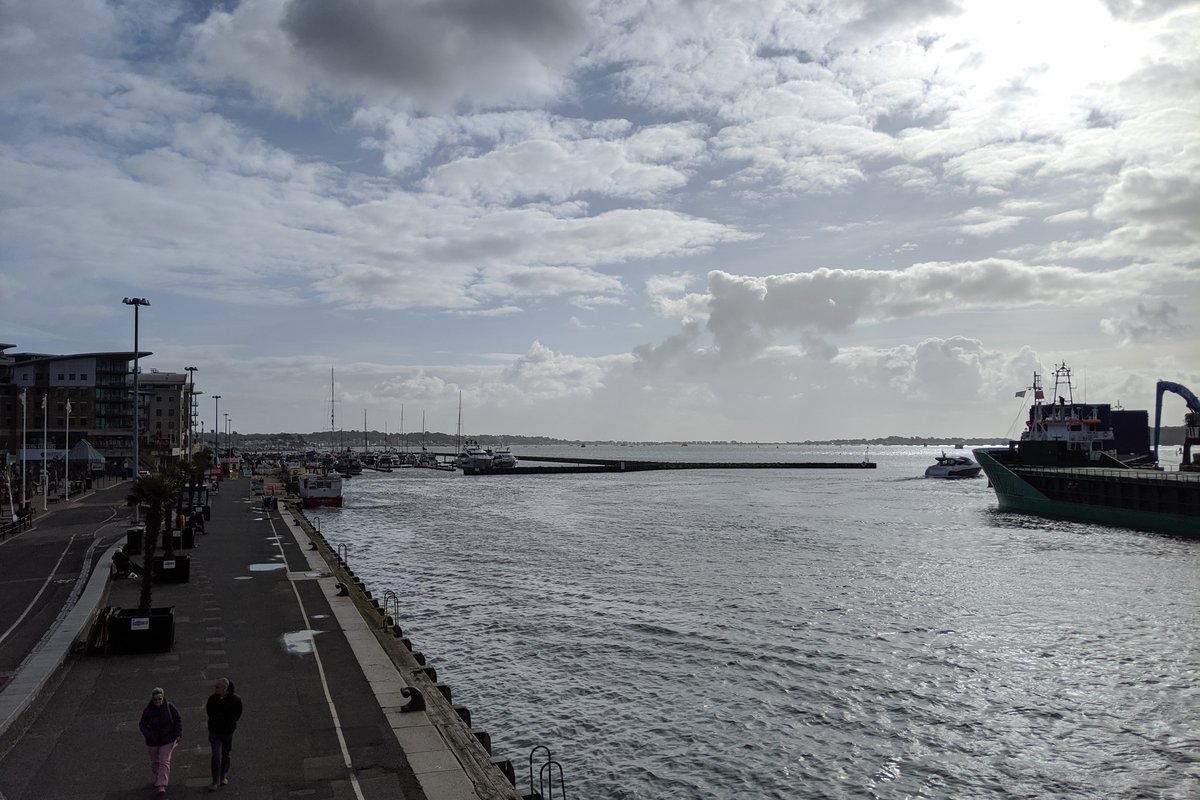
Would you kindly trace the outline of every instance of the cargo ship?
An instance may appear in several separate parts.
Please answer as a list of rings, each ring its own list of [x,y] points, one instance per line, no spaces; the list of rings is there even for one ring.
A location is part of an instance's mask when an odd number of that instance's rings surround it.
[[[1108,404],[1075,402],[1070,370],[1065,363],[1055,367],[1053,391],[1047,401],[1040,376],[1035,372],[1032,386],[1017,396],[1033,393],[1026,426],[1018,441],[1010,441],[1007,448],[981,448],[973,451],[997,496],[1000,510],[1048,517],[1200,538],[1200,465],[1193,460],[1192,448],[1200,443],[1200,400],[1180,383],[1158,381],[1153,451],[1149,444],[1148,411],[1114,408]],[[1182,459],[1177,471],[1162,469],[1157,460],[1163,394],[1169,391],[1183,397],[1188,409]]]

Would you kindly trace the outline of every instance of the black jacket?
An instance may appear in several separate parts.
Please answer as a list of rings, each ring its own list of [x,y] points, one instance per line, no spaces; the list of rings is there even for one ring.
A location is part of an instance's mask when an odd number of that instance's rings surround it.
[[[139,724],[139,729],[144,737],[146,746],[158,747],[169,744],[181,738],[182,734],[182,723],[180,715],[175,706],[168,701],[164,701],[159,707],[151,703],[144,709]]]
[[[242,699],[234,693],[233,685],[231,683],[224,698],[214,693],[207,699],[206,708],[208,720],[208,729],[209,733],[226,735],[231,734],[236,730],[238,720],[242,713]]]

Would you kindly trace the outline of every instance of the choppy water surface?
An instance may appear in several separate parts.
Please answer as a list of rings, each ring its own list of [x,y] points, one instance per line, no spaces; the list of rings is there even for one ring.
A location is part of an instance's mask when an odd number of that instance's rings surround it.
[[[401,595],[403,628],[493,739],[495,753],[513,758],[524,777],[529,748],[544,743],[563,764],[571,798],[1197,797],[1200,789],[1200,545],[1176,538],[1000,514],[985,479],[950,482],[920,478],[937,453],[933,448],[874,448],[877,471],[700,471],[490,478],[412,469],[348,480],[345,508],[314,511],[330,541],[347,544],[356,570],[376,593],[391,588]],[[816,447],[587,448],[585,456],[717,461],[862,460],[864,451]],[[544,455],[563,455],[561,448],[529,448]]]

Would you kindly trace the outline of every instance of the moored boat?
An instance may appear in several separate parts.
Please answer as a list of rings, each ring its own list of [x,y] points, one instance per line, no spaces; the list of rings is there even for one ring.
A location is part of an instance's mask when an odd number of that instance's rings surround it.
[[[493,464],[493,453],[489,450],[483,448],[478,441],[469,439],[465,443],[455,462],[457,466],[465,471],[472,470],[490,469]]]
[[[494,452],[492,458],[492,467],[496,469],[508,469],[517,466],[517,460],[508,447],[502,447]]]
[[[1200,442],[1200,401],[1183,386],[1163,381],[1158,382],[1158,410],[1164,390],[1183,395],[1189,409],[1185,455],[1178,471],[1162,470],[1148,444],[1148,413],[1144,410],[1125,410],[1106,404],[1074,402],[1069,368],[1064,364],[1056,366],[1054,389],[1048,403],[1036,372],[1031,390],[1033,401],[1025,428],[1018,441],[1010,441],[1007,448],[980,448],[973,453],[996,493],[1000,510],[1150,531],[1200,536],[1200,473],[1190,461],[1190,444]],[[1160,427],[1159,413],[1155,421],[1155,441]]]
[[[297,493],[304,507],[309,508],[325,506],[339,507],[343,506],[342,484],[343,478],[336,474],[307,472],[301,474],[296,478],[297,484]]]

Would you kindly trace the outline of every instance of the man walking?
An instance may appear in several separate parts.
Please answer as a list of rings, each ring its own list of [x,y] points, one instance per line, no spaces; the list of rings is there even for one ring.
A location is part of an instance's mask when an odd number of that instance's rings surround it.
[[[232,746],[232,737],[242,712],[242,699],[235,694],[233,686],[227,678],[219,678],[214,684],[214,692],[207,700],[206,707],[208,722],[209,740],[211,748],[211,771],[212,783],[209,790],[214,791],[229,783],[227,775],[230,768],[230,754]]]

